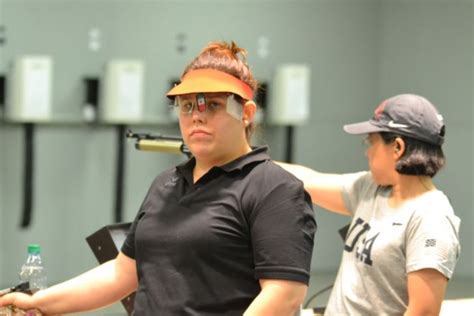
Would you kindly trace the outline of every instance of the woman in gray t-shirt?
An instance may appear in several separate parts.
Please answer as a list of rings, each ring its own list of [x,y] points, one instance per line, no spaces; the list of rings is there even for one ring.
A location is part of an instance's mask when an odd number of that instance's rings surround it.
[[[400,315],[406,313],[410,315],[432,315],[439,314],[448,281],[452,276],[460,251],[458,234],[460,220],[454,213],[447,197],[433,185],[432,179],[445,162],[441,146],[444,140],[445,127],[441,117],[433,105],[425,98],[417,95],[405,94],[386,99],[377,107],[372,118],[368,121],[344,126],[344,130],[351,134],[366,134],[367,156],[370,171],[341,175],[320,173],[303,166],[280,164],[302,180],[314,203],[336,213],[352,216],[352,220],[346,237],[341,265],[324,315]]]

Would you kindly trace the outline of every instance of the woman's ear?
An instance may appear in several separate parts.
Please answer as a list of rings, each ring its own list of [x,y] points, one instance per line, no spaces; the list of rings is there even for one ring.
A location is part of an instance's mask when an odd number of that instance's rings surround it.
[[[403,156],[404,153],[406,148],[405,143],[403,139],[399,137],[396,137],[394,141],[394,144],[395,158],[398,159]]]
[[[252,101],[247,101],[244,105],[243,107],[242,120],[244,122],[245,126],[248,126],[254,119],[254,118],[256,111],[256,104]]]

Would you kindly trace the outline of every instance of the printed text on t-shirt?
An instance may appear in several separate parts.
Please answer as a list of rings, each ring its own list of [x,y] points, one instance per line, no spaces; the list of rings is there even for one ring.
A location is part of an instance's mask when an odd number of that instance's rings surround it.
[[[344,250],[348,252],[352,252],[355,247],[355,255],[357,259],[368,265],[372,265],[371,253],[372,247],[379,233],[366,240],[365,236],[358,245],[359,239],[368,232],[371,228],[369,224],[359,217],[355,219],[355,220],[348,233],[345,241]]]

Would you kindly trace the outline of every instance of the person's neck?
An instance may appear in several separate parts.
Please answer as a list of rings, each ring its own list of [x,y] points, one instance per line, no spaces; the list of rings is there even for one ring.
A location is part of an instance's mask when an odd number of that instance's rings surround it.
[[[396,183],[392,185],[392,189],[391,194],[389,199],[389,203],[391,207],[397,207],[401,205],[406,201],[417,197],[429,191],[435,190],[436,188],[433,183],[431,178],[428,176],[420,176],[402,175],[398,175]]]
[[[252,150],[250,146],[247,145],[242,148],[231,153],[227,153],[226,155],[210,157],[195,157],[196,161],[193,171],[193,179],[195,183],[212,168],[216,166],[222,166],[248,153]]]

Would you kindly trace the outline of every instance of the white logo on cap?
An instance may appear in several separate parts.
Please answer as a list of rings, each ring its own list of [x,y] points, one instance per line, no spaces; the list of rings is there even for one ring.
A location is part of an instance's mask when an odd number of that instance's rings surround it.
[[[388,127],[393,128],[407,128],[408,126],[409,125],[395,123],[392,119],[391,121],[388,122]]]

